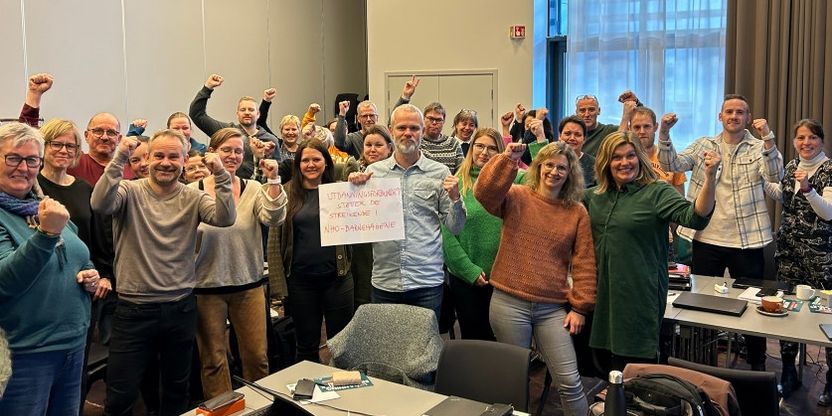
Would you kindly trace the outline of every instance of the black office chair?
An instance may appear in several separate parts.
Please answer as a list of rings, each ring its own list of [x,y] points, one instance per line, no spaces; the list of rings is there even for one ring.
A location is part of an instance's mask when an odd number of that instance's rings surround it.
[[[469,340],[451,340],[445,342],[439,361],[436,377],[435,391],[442,394],[462,397],[487,403],[502,403],[511,404],[519,411],[527,412],[529,401],[529,364],[531,351],[525,348],[491,341]]]
[[[715,367],[671,357],[667,360],[669,365],[694,370],[717,377],[730,382],[734,389],[741,412],[745,415],[766,416],[779,416],[779,396],[777,388],[777,378],[775,372],[765,371],[754,371]]]

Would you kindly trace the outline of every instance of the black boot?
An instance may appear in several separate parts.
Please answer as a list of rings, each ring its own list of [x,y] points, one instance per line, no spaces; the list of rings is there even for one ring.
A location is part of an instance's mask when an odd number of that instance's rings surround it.
[[[826,384],[824,388],[817,401],[817,405],[820,406],[826,407],[832,404],[832,392],[830,392],[830,384]]]
[[[781,342],[781,349],[782,367],[780,387],[782,397],[785,399],[789,398],[792,393],[799,388],[802,384],[795,366],[795,361],[798,350],[798,344],[789,342]]]

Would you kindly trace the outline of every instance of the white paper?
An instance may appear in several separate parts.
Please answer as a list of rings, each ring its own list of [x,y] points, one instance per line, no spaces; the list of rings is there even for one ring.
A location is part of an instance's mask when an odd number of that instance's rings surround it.
[[[321,246],[340,245],[404,239],[404,221],[400,179],[370,179],[365,185],[354,185],[348,182],[343,182],[321,185],[319,189]]]

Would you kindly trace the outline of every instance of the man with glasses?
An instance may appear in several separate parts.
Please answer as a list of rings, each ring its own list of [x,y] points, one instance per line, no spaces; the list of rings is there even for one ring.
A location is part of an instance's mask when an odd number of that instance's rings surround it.
[[[601,143],[606,136],[617,131],[626,131],[628,119],[623,117],[619,125],[605,124],[597,122],[598,117],[601,113],[601,108],[597,98],[593,95],[579,95],[576,99],[576,115],[580,117],[584,122],[586,126],[586,137],[582,148],[583,152],[595,157]],[[635,106],[641,105],[636,96],[631,91],[627,90],[619,96],[619,102],[624,103],[629,101],[633,101]]]
[[[339,102],[339,111],[334,136],[334,140],[336,148],[347,153],[351,156],[360,161],[363,150],[363,139],[367,130],[378,122],[379,116],[377,107],[372,101],[366,100],[359,103],[357,107],[357,114],[358,122],[361,127],[359,131],[347,133],[347,130],[345,117],[349,109],[349,101],[345,101]],[[419,79],[414,76],[411,79],[405,82],[401,96],[395,104],[393,108],[409,102],[419,83]]]
[[[207,114],[207,103],[215,89],[223,84],[224,78],[217,74],[211,74],[190,105],[189,114],[195,125],[209,137],[222,128],[231,127],[238,128],[249,139],[244,141],[244,160],[235,175],[245,179],[254,179],[264,183],[265,179],[261,174],[258,165],[260,159],[275,159],[280,161],[280,154],[273,151],[281,144],[277,137],[257,125],[257,121],[260,115],[257,102],[251,97],[245,96],[239,99],[236,114],[238,123],[218,121]]]
[[[106,166],[112,159],[116,148],[122,137],[120,130],[120,123],[114,114],[103,112],[95,115],[91,118],[83,135],[88,145],[88,152],[81,155],[76,166],[68,169],[67,173],[73,176],[78,177],[88,182],[91,186],[95,185],[104,172]],[[134,173],[125,165],[123,174],[125,179],[134,179]]]
[[[424,109],[425,121],[424,135],[421,142],[420,149],[424,154],[428,158],[443,164],[448,167],[452,174],[456,172],[464,159],[464,154],[459,140],[455,138],[443,134],[442,131],[446,117],[446,112],[443,106],[437,102],[429,103]]]

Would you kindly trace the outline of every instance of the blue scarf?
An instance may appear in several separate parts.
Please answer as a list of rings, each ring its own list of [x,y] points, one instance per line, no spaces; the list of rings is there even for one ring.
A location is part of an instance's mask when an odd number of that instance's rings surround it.
[[[0,208],[22,217],[37,216],[40,201],[31,190],[24,199],[17,198],[4,192],[0,192]]]

